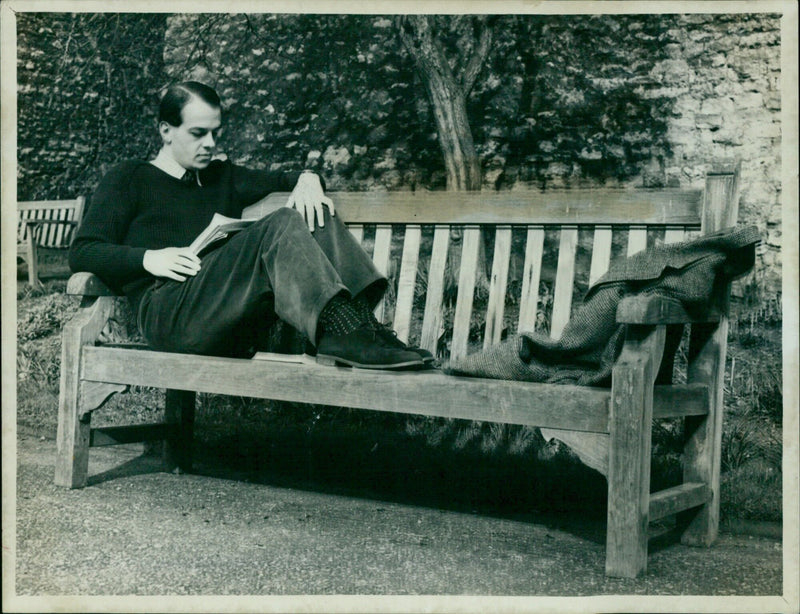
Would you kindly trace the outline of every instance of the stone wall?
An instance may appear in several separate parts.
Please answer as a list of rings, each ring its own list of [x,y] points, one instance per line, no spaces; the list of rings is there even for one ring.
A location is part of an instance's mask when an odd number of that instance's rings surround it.
[[[672,100],[672,111],[668,123],[667,140],[672,152],[661,161],[653,160],[644,171],[643,176],[671,185],[702,185],[702,176],[709,161],[721,158],[737,158],[741,160],[740,221],[758,225],[765,243],[759,248],[758,281],[764,296],[780,292],[781,202],[781,101],[779,16],[774,15],[680,16],[666,34],[665,48],[669,57],[657,63],[650,72],[655,84],[647,85],[647,95],[666,97]]]
[[[166,68],[176,80],[192,78],[213,84],[223,96],[230,128],[223,144],[235,160],[276,167],[310,166],[328,174],[332,186],[350,189],[384,189],[444,188],[445,175],[431,111],[423,85],[397,36],[393,20],[384,16],[258,16],[177,15],[170,18],[165,51]],[[545,188],[586,184],[616,184],[633,181],[643,164],[666,150],[665,98],[646,95],[639,84],[648,80],[653,63],[666,54],[656,43],[672,22],[645,16],[596,16],[580,20],[561,16],[510,16],[497,19],[492,52],[468,100],[471,127],[484,170],[485,189],[508,188],[523,180]],[[460,49],[445,37],[441,37],[455,67],[463,63]]]
[[[438,189],[444,186],[444,172],[430,109],[420,81],[396,37],[390,17],[331,15],[78,15],[41,13],[18,16],[19,140],[19,198],[61,198],[91,192],[103,169],[123,158],[152,156],[157,146],[154,119],[158,90],[171,80],[198,78],[218,88],[228,113],[222,147],[233,160],[255,166],[292,169],[311,167],[325,174],[334,189]],[[548,187],[593,186],[700,186],[711,161],[738,157],[742,163],[740,221],[759,225],[763,238],[755,277],[762,297],[780,292],[781,209],[780,40],[779,15],[768,14],[725,15],[502,16],[497,23],[493,51],[469,99],[472,130],[482,160],[485,189],[511,189],[520,184]]]

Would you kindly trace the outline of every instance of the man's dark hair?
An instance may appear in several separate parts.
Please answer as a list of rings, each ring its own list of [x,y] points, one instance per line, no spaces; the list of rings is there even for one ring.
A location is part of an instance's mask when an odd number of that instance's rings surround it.
[[[214,89],[202,83],[193,81],[189,81],[169,86],[160,102],[158,119],[159,123],[164,121],[173,126],[180,126],[182,122],[182,110],[193,98],[198,98],[210,106],[221,109],[221,100]]]

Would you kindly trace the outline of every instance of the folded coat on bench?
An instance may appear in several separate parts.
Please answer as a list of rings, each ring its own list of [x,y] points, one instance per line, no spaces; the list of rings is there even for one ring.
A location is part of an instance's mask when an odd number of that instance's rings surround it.
[[[561,337],[556,340],[538,332],[521,332],[503,343],[449,362],[443,368],[445,374],[554,383],[569,383],[583,385],[609,385],[613,366],[621,351],[626,328],[617,322],[617,309],[621,299],[634,294],[652,294],[679,300],[688,314],[698,316],[708,309],[713,296],[719,295],[718,288],[752,269],[755,259],[755,246],[760,240],[757,227],[743,226],[706,235],[691,241],[654,247],[617,262],[587,291],[584,300],[566,326]]]

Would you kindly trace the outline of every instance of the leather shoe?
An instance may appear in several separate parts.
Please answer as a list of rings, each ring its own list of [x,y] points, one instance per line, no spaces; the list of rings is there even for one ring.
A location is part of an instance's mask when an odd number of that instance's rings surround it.
[[[418,353],[398,347],[390,342],[373,327],[365,323],[351,333],[344,335],[323,334],[317,348],[317,360],[319,364],[332,365],[341,364],[364,369],[399,369],[421,367],[425,363]]]
[[[414,346],[409,346],[401,341],[397,336],[397,333],[393,330],[386,326],[376,322],[375,324],[377,333],[392,347],[399,349],[407,350],[418,354],[426,365],[428,365],[433,362],[435,358],[432,353],[424,349]]]

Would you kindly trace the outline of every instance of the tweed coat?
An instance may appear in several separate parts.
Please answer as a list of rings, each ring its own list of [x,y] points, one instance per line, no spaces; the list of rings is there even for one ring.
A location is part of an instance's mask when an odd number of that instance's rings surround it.
[[[755,247],[759,240],[758,230],[753,226],[739,226],[681,243],[656,246],[614,263],[605,275],[589,288],[581,304],[575,311],[558,340],[536,332],[522,332],[497,345],[443,364],[442,370],[447,374],[489,378],[589,385],[610,385],[611,370],[624,342],[625,326],[616,323],[617,306],[623,297],[638,294],[655,294],[680,300],[690,316],[698,316],[708,308],[716,290],[753,268],[755,257]]]

